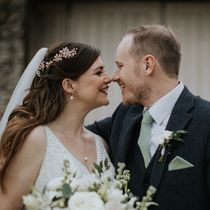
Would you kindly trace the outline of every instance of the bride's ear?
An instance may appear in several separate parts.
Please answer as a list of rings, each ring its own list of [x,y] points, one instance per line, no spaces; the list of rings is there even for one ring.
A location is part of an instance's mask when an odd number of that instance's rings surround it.
[[[75,90],[75,82],[69,78],[65,78],[64,80],[63,78],[62,85],[63,89],[66,93],[73,94]]]

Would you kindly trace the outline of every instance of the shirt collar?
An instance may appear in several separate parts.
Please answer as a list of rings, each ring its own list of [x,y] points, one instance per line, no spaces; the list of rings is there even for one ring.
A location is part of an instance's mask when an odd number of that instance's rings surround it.
[[[162,97],[149,108],[149,111],[151,115],[157,124],[158,122],[159,126],[167,117],[171,113],[174,106],[184,88],[184,86],[182,82],[178,82],[180,83],[173,89],[165,95]]]

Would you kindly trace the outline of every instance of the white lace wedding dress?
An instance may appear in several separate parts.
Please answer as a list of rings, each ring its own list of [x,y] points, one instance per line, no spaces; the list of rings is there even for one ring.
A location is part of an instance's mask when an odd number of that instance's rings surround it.
[[[86,166],[84,165],[71,154],[58,139],[54,134],[51,129],[47,126],[45,126],[45,128],[47,136],[47,146],[46,153],[44,159],[35,183],[35,188],[39,190],[42,190],[48,182],[54,179],[63,175],[63,170],[62,172],[63,165],[63,161],[65,160],[69,160],[70,164],[70,170],[81,174],[88,174],[90,173]],[[110,169],[106,171],[108,177],[109,176],[113,177],[114,175],[114,168],[109,158],[104,146],[103,141],[101,137],[95,134],[94,133],[97,155],[97,163],[108,158]]]

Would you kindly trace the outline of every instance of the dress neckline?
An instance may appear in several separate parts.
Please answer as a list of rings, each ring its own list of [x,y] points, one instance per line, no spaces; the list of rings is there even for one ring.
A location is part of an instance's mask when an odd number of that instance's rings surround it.
[[[87,166],[80,161],[70,150],[65,147],[65,146],[60,140],[49,126],[45,125],[45,126],[50,133],[53,137],[56,142],[61,146],[68,155],[72,158],[83,168],[89,173],[91,173],[93,172],[89,170]],[[99,148],[98,141],[96,141],[96,137],[97,137],[93,132],[94,137],[96,152],[96,163],[99,163],[100,159],[99,161]]]

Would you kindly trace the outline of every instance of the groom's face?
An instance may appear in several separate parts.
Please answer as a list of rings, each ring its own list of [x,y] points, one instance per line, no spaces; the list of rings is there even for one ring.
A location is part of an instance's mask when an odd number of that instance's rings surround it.
[[[116,64],[118,69],[114,75],[113,74],[112,80],[118,83],[121,89],[123,98],[123,102],[124,104],[128,104],[141,103],[143,97],[145,93],[146,87],[145,75],[144,68],[145,70],[145,65],[143,61],[143,58],[137,59],[130,53],[131,45],[132,45],[133,37],[132,35],[126,35],[122,40],[118,46],[116,53]]]

